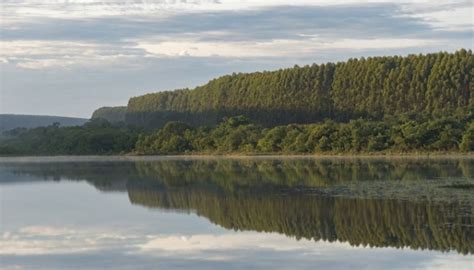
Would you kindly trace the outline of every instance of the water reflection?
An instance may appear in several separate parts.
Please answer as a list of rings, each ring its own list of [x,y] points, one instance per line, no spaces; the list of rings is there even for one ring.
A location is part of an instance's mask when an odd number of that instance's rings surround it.
[[[22,176],[26,179],[60,180],[65,179],[89,182],[102,191],[128,192],[130,202],[137,205],[174,211],[194,212],[225,228],[240,231],[274,232],[301,239],[336,241],[346,242],[354,246],[389,247],[448,251],[453,250],[462,254],[472,254],[474,250],[474,199],[472,193],[474,166],[473,159],[316,159],[277,159],[172,159],[102,162],[66,162],[0,163],[0,170],[5,174],[13,174],[18,178],[2,178],[14,181]]]

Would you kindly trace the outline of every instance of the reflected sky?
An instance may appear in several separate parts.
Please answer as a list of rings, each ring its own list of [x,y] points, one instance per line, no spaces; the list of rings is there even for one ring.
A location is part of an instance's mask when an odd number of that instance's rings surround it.
[[[474,261],[472,255],[463,255],[452,252],[388,248],[366,248],[339,241],[333,242],[300,239],[275,232],[265,233],[252,230],[228,230],[212,222],[205,216],[199,216],[193,210],[151,207],[129,202],[131,198],[125,192],[99,190],[89,182],[77,180],[72,181],[62,175],[59,181],[44,181],[45,177],[12,173],[4,162],[0,168],[1,216],[0,269],[209,269],[362,269],[472,269]],[[24,181],[13,181],[15,177]],[[473,235],[471,230],[467,235]]]

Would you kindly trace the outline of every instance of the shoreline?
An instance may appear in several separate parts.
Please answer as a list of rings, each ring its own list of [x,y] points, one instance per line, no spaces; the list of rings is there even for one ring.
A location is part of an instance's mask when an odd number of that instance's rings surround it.
[[[197,159],[461,159],[474,159],[474,153],[467,153],[379,153],[368,154],[366,153],[356,154],[248,154],[236,153],[214,154],[208,153],[161,155],[136,155],[132,154],[114,155],[36,155],[14,156],[0,156],[0,162],[57,162],[104,161],[142,161],[165,160],[172,160],[185,159],[190,160]]]

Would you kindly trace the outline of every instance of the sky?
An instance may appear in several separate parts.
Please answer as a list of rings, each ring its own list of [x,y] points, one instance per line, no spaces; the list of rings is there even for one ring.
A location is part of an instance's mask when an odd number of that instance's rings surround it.
[[[362,1],[348,0],[267,0],[248,1],[244,0],[1,0],[0,8],[0,113],[30,114],[87,117],[98,107],[126,105],[130,97],[153,92],[201,85],[213,78],[234,72],[247,72],[277,69],[297,65],[342,61],[352,57],[387,55],[402,55],[445,51],[452,52],[461,48],[472,49],[474,45],[474,0],[404,0],[394,1],[366,0]]]

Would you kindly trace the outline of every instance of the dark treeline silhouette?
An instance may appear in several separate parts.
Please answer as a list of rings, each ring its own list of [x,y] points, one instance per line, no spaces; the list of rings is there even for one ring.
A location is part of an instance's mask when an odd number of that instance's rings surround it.
[[[473,215],[474,203],[469,188],[473,186],[474,165],[472,159],[359,159],[355,158],[321,159],[300,158],[296,159],[261,158],[253,159],[189,159],[163,158],[158,160],[120,161],[111,162],[7,163],[0,164],[0,171],[35,176],[40,179],[88,181],[101,190],[128,192],[131,203],[148,207],[193,212],[225,228],[236,230],[250,230],[281,233],[292,237],[319,240],[348,242],[352,245],[422,249],[445,251],[453,250],[465,254],[473,254],[474,220]]]
[[[171,121],[180,121],[195,126],[214,126],[224,117],[244,115],[255,123],[268,127],[279,125],[315,123],[327,119],[339,121],[361,118],[377,120],[396,117],[403,114],[411,114],[430,119],[451,114],[456,111],[474,107],[472,73],[474,62],[472,51],[463,49],[453,53],[442,52],[424,55],[417,55],[353,59],[343,62],[290,68],[269,72],[258,72],[246,74],[233,74],[215,79],[204,85],[191,90],[187,89],[154,93],[132,98],[128,102],[126,118],[128,123],[149,129],[160,127]]]

